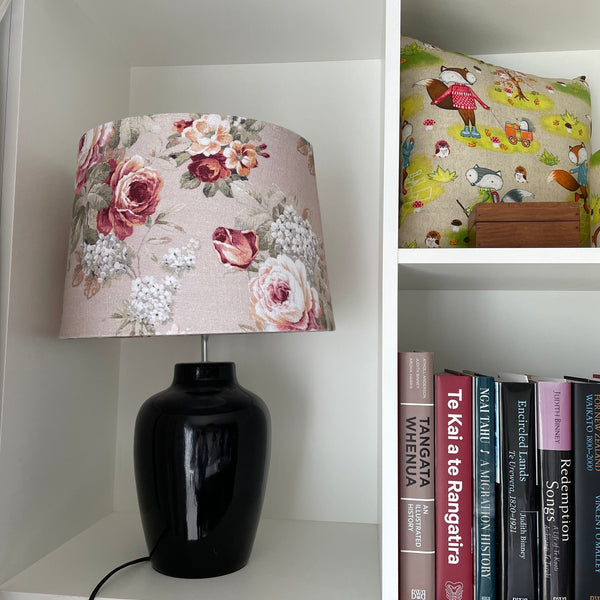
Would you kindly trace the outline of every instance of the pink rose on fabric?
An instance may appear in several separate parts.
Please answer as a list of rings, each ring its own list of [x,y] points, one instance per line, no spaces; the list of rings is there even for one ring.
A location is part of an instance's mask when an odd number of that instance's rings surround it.
[[[231,173],[226,166],[226,161],[223,154],[218,154],[212,156],[194,155],[188,165],[189,172],[196,178],[205,183],[214,183],[220,179],[229,177]]]
[[[108,144],[114,133],[113,123],[110,122],[88,131],[81,138],[79,144],[78,162],[77,167],[75,192],[79,193],[86,182],[87,173],[90,168],[101,162],[103,158],[100,152],[100,148]]]
[[[144,224],[148,216],[154,213],[160,200],[160,194],[163,184],[160,174],[156,171],[145,167],[143,158],[136,155],[122,162],[118,163],[110,179],[109,184],[113,190],[113,199],[108,207],[98,212],[97,219],[98,231],[106,235],[112,231],[119,239],[123,240],[132,234],[134,226]]]
[[[215,114],[209,114],[203,115],[189,126],[183,130],[183,135],[192,141],[189,150],[190,153],[195,154],[201,153],[207,156],[216,154],[220,152],[222,147],[228,145],[234,140],[230,132],[230,122],[219,115]]]
[[[309,284],[304,264],[300,260],[294,261],[286,255],[279,255],[277,259],[269,258],[262,265],[257,276],[249,284],[251,296],[251,315],[255,320],[259,329],[265,331],[306,331],[319,329],[317,319],[322,315],[317,292]]]
[[[243,231],[222,227],[218,227],[214,232],[212,238],[214,247],[222,263],[238,269],[244,270],[248,268],[258,253],[258,236],[254,230],[249,230]]]

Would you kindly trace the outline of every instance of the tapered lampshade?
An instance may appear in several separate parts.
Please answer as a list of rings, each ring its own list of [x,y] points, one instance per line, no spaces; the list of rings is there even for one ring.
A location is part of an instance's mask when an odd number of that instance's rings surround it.
[[[317,331],[334,329],[323,243],[312,147],[304,138],[284,128],[247,118],[185,113],[126,118],[90,129],[80,140],[68,257],[61,336],[70,338],[87,337]],[[264,401],[237,384],[233,363],[204,363],[176,364],[172,386],[146,400],[137,416],[134,439],[134,463],[140,513],[153,568],[170,576],[193,578],[221,576],[244,567],[249,558],[258,524],[266,485],[270,448],[270,417]]]
[[[61,337],[88,337],[329,330],[334,327],[327,275],[312,148],[304,138],[282,127],[251,119],[210,114],[177,113],[125,118],[90,129],[80,140],[68,258]]]

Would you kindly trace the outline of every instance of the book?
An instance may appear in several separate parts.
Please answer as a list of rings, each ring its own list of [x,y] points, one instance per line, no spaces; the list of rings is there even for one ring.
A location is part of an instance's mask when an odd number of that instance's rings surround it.
[[[538,466],[540,495],[539,500],[540,516],[540,588],[542,600],[572,600],[580,596],[573,596],[573,579],[572,558],[574,550],[574,534],[573,491],[574,472],[571,429],[571,383],[564,380],[555,381],[538,380],[536,386]]]
[[[500,534],[501,540],[500,565],[501,599],[506,600],[538,600],[538,540],[537,462],[536,458],[537,448],[535,432],[535,403],[534,384],[527,381],[497,381],[496,388],[499,415],[500,505]]]
[[[497,473],[496,458],[497,447],[496,436],[496,411],[495,384],[494,377],[472,374],[473,425],[473,503],[474,507],[473,526],[474,576],[474,600],[493,600],[497,599],[496,562],[496,548],[497,544],[496,527],[496,477]]]
[[[434,393],[433,354],[424,352],[400,352],[398,356],[399,388],[399,536],[400,543],[399,564],[400,573],[399,600],[435,600],[435,545],[434,462]]]
[[[573,456],[575,467],[574,480],[575,545],[574,562],[574,598],[578,600],[600,600],[600,382],[572,381]]]
[[[465,375],[438,374],[435,379],[435,445],[436,467],[435,482],[436,516],[436,600],[473,600],[472,518],[473,514],[472,483],[472,429],[471,378]]]

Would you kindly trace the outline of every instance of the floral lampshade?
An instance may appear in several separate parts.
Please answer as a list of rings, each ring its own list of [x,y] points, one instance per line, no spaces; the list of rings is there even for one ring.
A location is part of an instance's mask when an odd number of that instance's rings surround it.
[[[242,117],[187,113],[131,117],[101,125],[85,133],[80,140],[68,256],[61,337],[145,336],[179,334],[332,330],[334,326],[326,267],[312,147],[304,138],[279,126]]]

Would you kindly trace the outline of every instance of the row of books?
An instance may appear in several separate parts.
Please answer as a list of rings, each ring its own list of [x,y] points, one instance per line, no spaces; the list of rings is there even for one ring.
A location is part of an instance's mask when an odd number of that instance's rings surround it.
[[[399,446],[400,600],[600,600],[600,381],[572,378],[550,379],[524,375],[490,376],[467,372],[434,373],[432,353],[400,352],[399,357]]]

